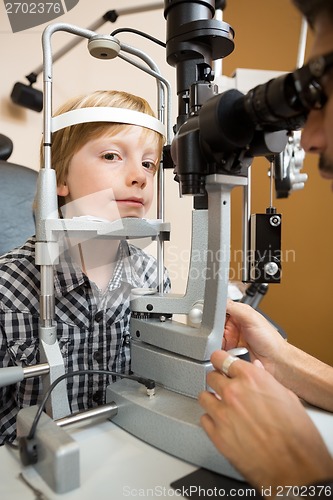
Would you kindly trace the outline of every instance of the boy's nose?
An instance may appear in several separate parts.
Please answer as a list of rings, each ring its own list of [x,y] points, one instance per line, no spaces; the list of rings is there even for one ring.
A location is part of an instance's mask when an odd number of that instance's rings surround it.
[[[146,185],[146,177],[145,173],[144,168],[142,165],[141,161],[133,160],[127,164],[127,182],[129,185],[133,185],[137,184],[138,185],[142,188]]]

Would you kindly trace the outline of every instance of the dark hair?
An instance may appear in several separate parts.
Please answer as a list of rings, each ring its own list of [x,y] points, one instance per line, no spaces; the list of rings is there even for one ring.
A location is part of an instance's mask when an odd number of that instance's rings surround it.
[[[319,15],[325,15],[333,21],[333,0],[292,0],[294,4],[304,16],[312,27],[314,26],[316,20]]]

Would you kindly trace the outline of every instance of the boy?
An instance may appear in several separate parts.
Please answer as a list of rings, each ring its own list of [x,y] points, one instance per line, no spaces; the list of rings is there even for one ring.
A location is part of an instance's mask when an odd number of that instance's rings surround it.
[[[67,371],[90,369],[101,369],[128,373],[130,366],[129,338],[130,294],[132,288],[157,287],[157,267],[155,259],[123,240],[96,239],[77,240],[64,236],[66,247],[54,269],[55,305],[58,341]],[[144,126],[120,123],[100,122],[74,123],[53,133],[52,141],[52,167],[56,172],[60,214],[66,218],[86,216],[112,221],[124,217],[143,217],[150,207],[153,199],[154,179],[161,155],[164,138],[160,133]],[[40,270],[35,264],[35,236],[20,247],[3,256],[0,261],[0,366],[33,365],[39,362],[38,337]],[[14,439],[16,417],[20,408],[36,404],[40,401],[42,390],[40,377],[25,380],[19,384],[0,389],[0,444]],[[153,117],[153,112],[145,100],[125,92],[99,91],[71,100],[56,113],[61,114],[77,109],[96,107],[130,109]],[[105,402],[105,388],[113,380],[107,376],[91,375],[71,378],[66,382],[71,412],[82,410]],[[169,278],[164,276],[164,291],[170,288]]]

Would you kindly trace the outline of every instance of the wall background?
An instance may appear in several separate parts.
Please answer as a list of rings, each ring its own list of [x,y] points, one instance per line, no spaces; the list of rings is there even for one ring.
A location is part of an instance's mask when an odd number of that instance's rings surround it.
[[[289,341],[333,365],[332,333],[333,311],[331,287],[333,272],[331,261],[333,242],[332,196],[330,185],[319,177],[316,166],[317,158],[306,157],[303,171],[310,175],[305,190],[293,193],[287,200],[277,200],[275,205],[283,215],[283,253],[289,260],[283,263],[283,277],[281,285],[272,285],[260,307],[287,331]],[[280,71],[293,70],[296,64],[301,23],[301,18],[288,0],[228,0],[223,19],[235,29],[235,50],[223,63],[223,74],[230,76],[236,68],[270,69]],[[45,25],[13,34],[2,1],[0,7],[0,59],[2,68],[0,83],[0,132],[10,137],[14,143],[14,151],[10,161],[39,169],[38,152],[42,129],[42,115],[14,105],[9,97],[15,81],[27,83],[24,77],[39,66],[42,61],[41,35]],[[154,107],[156,100],[156,86],[152,79],[120,60],[102,61],[91,58],[86,48],[86,39],[54,64],[54,109],[71,96],[97,89],[108,88],[122,89],[144,96]],[[165,22],[161,2],[146,0],[98,1],[80,0],[77,6],[53,22],[65,22],[87,28],[108,10],[117,9],[121,12],[126,8],[141,5],[155,6],[160,3],[161,8],[142,14],[120,15],[115,24],[106,23],[98,29],[99,33],[109,33],[119,27],[131,27],[143,30],[165,41]],[[177,186],[170,171],[166,173],[166,218],[172,225],[171,241],[166,247],[166,264],[172,271],[174,292],[184,292],[186,283],[187,260],[189,249],[192,200],[188,198],[179,200]],[[253,164],[253,212],[264,212],[269,199],[268,161],[256,158]],[[164,77],[168,79],[174,88],[175,70],[166,64],[163,49],[135,35],[121,34],[121,40],[148,53],[158,65]],[[241,193],[236,190],[233,196],[232,252],[241,249],[240,239]],[[58,32],[52,39],[53,52],[71,41],[73,35]],[[36,87],[42,89],[42,78],[40,74]],[[176,116],[176,100],[174,96],[173,123]]]

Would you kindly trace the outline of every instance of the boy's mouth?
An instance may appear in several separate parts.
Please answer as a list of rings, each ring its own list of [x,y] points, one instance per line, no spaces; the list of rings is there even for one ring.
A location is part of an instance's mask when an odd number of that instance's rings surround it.
[[[142,198],[131,197],[131,198],[122,199],[118,199],[117,202],[118,203],[134,206],[138,207],[138,206],[142,207],[144,204],[144,202]]]

